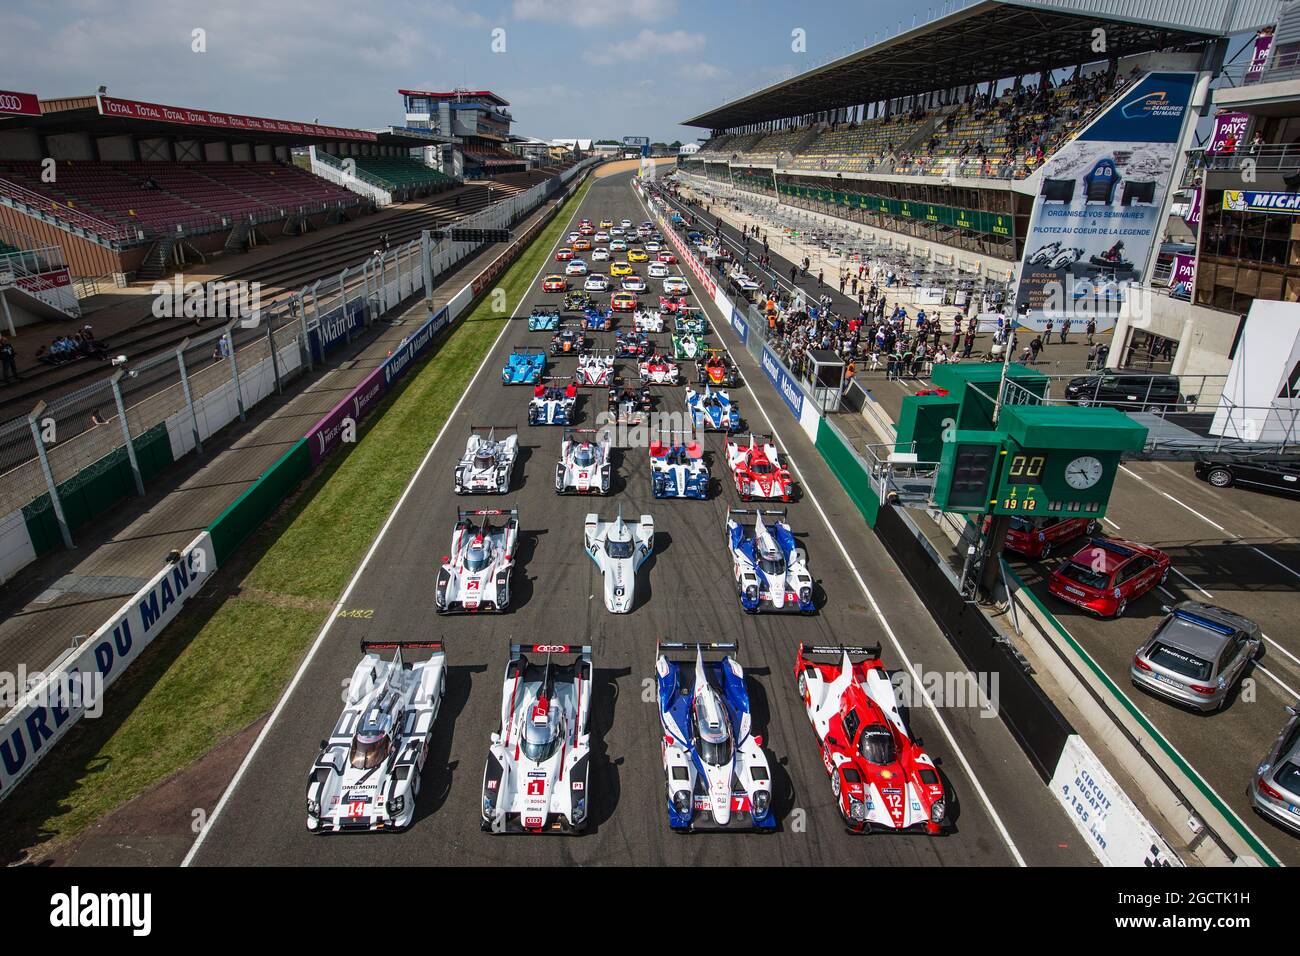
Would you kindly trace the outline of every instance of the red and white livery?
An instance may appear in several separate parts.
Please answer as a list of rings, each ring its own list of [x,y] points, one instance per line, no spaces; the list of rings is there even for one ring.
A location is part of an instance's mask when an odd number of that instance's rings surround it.
[[[733,438],[727,440],[726,449],[728,466],[732,473],[737,491],[743,501],[756,499],[790,501],[795,492],[795,485],[787,468],[782,465],[779,453],[770,436],[757,436],[750,434],[746,443]]]

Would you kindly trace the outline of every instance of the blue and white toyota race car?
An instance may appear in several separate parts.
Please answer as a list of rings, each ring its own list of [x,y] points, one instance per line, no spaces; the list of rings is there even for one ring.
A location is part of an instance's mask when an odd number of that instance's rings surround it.
[[[445,688],[445,653],[439,641],[361,642],[363,657],[354,670],[344,698],[344,708],[310,772],[307,788],[308,830],[317,833],[405,829],[412,821],[428,746]],[[431,650],[427,660],[408,662],[403,659],[403,650]],[[385,662],[376,651],[394,650],[392,660]]]
[[[653,497],[658,498],[678,498],[707,499],[711,483],[711,475],[703,454],[703,449],[698,441],[689,441],[683,444],[674,444],[655,439],[649,446]]]
[[[725,390],[716,390],[707,385],[702,393],[690,387],[686,389],[685,404],[692,417],[692,426],[698,430],[726,431],[730,433],[738,430],[743,426],[738,407],[730,398],[729,392]]]
[[[583,831],[587,823],[589,751],[588,720],[593,675],[591,646],[512,644],[503,683],[499,731],[492,734],[482,785],[481,828],[490,833],[573,834]],[[557,655],[575,655],[567,664],[555,659]],[[529,654],[544,655],[542,660],[530,659]]]
[[[732,556],[734,577],[741,609],[748,613],[777,612],[813,614],[816,610],[813,592],[813,579],[807,569],[805,552],[799,545],[785,520],[786,510],[755,510],[729,509],[727,519],[727,542]],[[753,525],[740,521],[751,516]],[[774,519],[770,527],[763,519]]]
[[[667,789],[667,809],[670,828],[679,831],[731,829],[775,830],[777,821],[772,806],[772,779],[760,739],[752,736],[750,707],[743,669],[731,655],[738,649],[735,643],[694,644],[660,643],[657,649],[656,671],[663,736],[661,746]],[[667,651],[687,651],[695,649],[695,661],[669,659]],[[704,661],[704,651],[725,652],[721,660]]]
[[[561,319],[560,310],[553,305],[541,304],[533,307],[528,319],[528,331],[558,331]]]
[[[577,388],[568,377],[549,376],[534,388],[534,395],[529,404],[528,413],[529,426],[550,425],[568,426],[574,419],[574,407],[576,403]]]
[[[539,382],[545,369],[546,358],[544,350],[537,347],[517,347],[509,354],[502,370],[502,383],[508,385],[532,385]]]

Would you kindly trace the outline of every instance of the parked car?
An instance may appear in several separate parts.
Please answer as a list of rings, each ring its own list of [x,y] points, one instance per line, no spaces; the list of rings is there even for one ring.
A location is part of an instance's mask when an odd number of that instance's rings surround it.
[[[1039,518],[1012,517],[1005,541],[1005,549],[1030,559],[1043,560],[1050,556],[1055,546],[1096,532],[1098,522],[1084,518],[1061,518],[1057,517]]]
[[[1300,461],[1284,462],[1249,462],[1199,461],[1194,464],[1195,475],[1200,479],[1216,487],[1223,488],[1238,484],[1255,488],[1262,488],[1300,495]]]
[[[1140,411],[1145,409],[1172,410],[1185,406],[1186,402],[1180,391],[1180,379],[1172,375],[1119,371],[1111,369],[1104,369],[1091,374],[1072,378],[1065,387],[1065,398],[1073,404],[1080,406],[1109,406],[1125,411]]]
[[[1132,682],[1141,689],[1192,709],[1209,712],[1223,708],[1252,661],[1263,652],[1263,634],[1256,623],[1234,612],[1198,601],[1184,601],[1173,607],[1165,607],[1166,615],[1151,635],[1136,651],[1130,671]]]
[[[1273,748],[1257,769],[1250,789],[1253,805],[1260,814],[1300,835],[1300,703],[1286,708],[1290,718],[1280,734]]]
[[[1171,561],[1168,555],[1158,549],[1146,545],[1114,538],[1098,536],[1057,567],[1048,578],[1048,589],[1055,597],[1103,617],[1121,617],[1131,601],[1164,583],[1170,573]]]

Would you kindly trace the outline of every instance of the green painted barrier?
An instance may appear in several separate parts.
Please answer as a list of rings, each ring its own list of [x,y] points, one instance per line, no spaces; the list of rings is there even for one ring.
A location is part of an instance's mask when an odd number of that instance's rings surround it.
[[[862,515],[869,527],[875,527],[880,506],[880,502],[862,465],[824,416],[819,420],[815,446],[831,470]]]
[[[70,532],[75,533],[94,519],[117,506],[121,501],[136,494],[136,487],[125,447],[119,447],[57,486],[58,492]],[[62,546],[62,539],[48,493],[36,499],[23,508],[23,517],[37,556],[46,554]],[[160,423],[132,440],[142,479],[146,484],[174,462],[165,424]]]
[[[239,545],[271,515],[311,472],[312,462],[307,439],[299,439],[293,446],[237,498],[208,526],[217,566],[222,566]]]

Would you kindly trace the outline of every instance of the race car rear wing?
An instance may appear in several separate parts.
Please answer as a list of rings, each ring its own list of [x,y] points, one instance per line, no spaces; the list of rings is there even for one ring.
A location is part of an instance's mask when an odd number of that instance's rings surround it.
[[[531,314],[554,314],[558,315],[561,311],[556,307],[548,303],[536,303],[531,306],[532,311]]]
[[[799,648],[798,655],[805,657],[812,655],[832,655],[838,657],[846,653],[851,656],[858,656],[873,660],[881,657],[881,646],[879,642],[874,645],[865,646],[857,645],[805,645],[801,642]]]
[[[523,355],[534,354],[545,355],[544,348],[537,346],[514,346],[511,351],[511,355]]]
[[[540,380],[543,382],[563,382],[567,383],[572,381],[572,375],[552,375],[550,376],[542,376]]]
[[[571,440],[571,436],[591,436],[590,440],[597,442],[601,441],[606,435],[605,431],[601,429],[581,428],[565,428],[563,435],[565,441]]]
[[[360,641],[360,647],[363,653],[372,650],[401,649],[419,649],[444,650],[444,644],[442,640],[434,641],[407,639],[393,639],[395,640],[373,641],[364,640]]]
[[[554,655],[559,654],[574,654],[590,660],[592,653],[592,645],[549,644],[535,643],[523,644],[511,643],[510,648],[511,658],[515,659],[524,653],[530,653]]]
[[[739,647],[738,640],[729,642],[656,642],[656,657],[661,656],[670,651],[698,651],[704,653],[716,653],[733,654],[738,653]]]
[[[471,424],[469,427],[470,434],[482,433],[492,437],[496,431],[500,431],[505,435],[518,434],[518,424],[477,425]]]
[[[518,511],[514,508],[508,509],[482,509],[474,510],[458,509],[458,521],[463,521],[469,518],[474,517],[508,516],[516,521],[518,518]]]
[[[761,515],[767,517],[778,517],[784,519],[787,515],[787,509],[740,509],[728,508],[728,518],[734,515],[749,516],[756,516]]]

